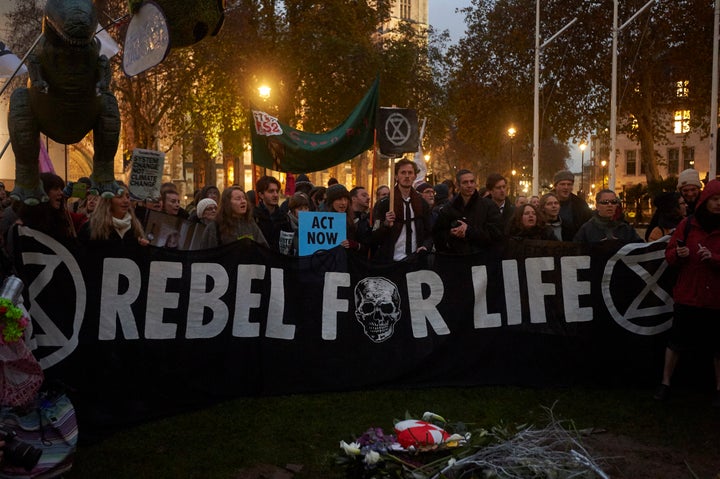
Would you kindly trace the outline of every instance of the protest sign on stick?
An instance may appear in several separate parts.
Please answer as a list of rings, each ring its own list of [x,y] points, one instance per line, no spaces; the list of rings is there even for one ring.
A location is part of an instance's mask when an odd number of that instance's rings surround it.
[[[160,188],[162,181],[162,175],[164,164],[165,154],[158,151],[142,149],[134,149],[131,158],[132,164],[129,185],[129,192],[132,198],[140,200],[153,199],[159,199],[160,195]]]

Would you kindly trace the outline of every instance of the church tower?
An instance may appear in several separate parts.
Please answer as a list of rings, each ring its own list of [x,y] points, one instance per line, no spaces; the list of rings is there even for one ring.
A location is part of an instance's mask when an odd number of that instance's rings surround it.
[[[391,10],[391,27],[397,22],[404,20],[426,28],[430,25],[428,24],[429,10],[429,0],[396,0]]]

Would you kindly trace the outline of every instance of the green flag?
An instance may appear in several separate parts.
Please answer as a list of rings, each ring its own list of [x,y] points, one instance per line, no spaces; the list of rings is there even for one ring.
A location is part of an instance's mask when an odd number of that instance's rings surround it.
[[[251,122],[252,150],[253,164],[277,171],[296,173],[303,173],[323,170],[347,161],[370,148],[373,144],[378,99],[379,79],[376,79],[371,88],[355,109],[342,124],[331,131],[317,134],[300,131],[280,122],[274,117],[264,112],[253,109]]]

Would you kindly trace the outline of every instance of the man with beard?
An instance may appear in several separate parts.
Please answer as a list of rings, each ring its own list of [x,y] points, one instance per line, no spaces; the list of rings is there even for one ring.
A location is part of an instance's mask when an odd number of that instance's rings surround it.
[[[392,209],[390,203],[390,197],[382,199],[378,206],[378,213],[373,233],[372,242],[378,246],[372,258],[382,261],[401,261],[416,253],[427,252],[432,249],[432,231],[430,221],[430,207],[420,194],[412,187],[419,171],[415,163],[408,159],[401,159],[395,165],[396,184],[394,190]]]

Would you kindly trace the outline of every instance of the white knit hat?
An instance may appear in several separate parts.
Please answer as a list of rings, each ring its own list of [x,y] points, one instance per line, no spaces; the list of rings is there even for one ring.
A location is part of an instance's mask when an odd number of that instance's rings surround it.
[[[217,205],[216,201],[210,198],[204,198],[199,201],[196,208],[197,217],[202,218],[205,211],[207,207],[212,206],[217,206]]]
[[[677,187],[679,191],[684,186],[692,185],[696,186],[701,189],[702,188],[702,184],[700,180],[699,173],[696,169],[687,169],[682,171],[679,175],[678,179],[678,183]]]

